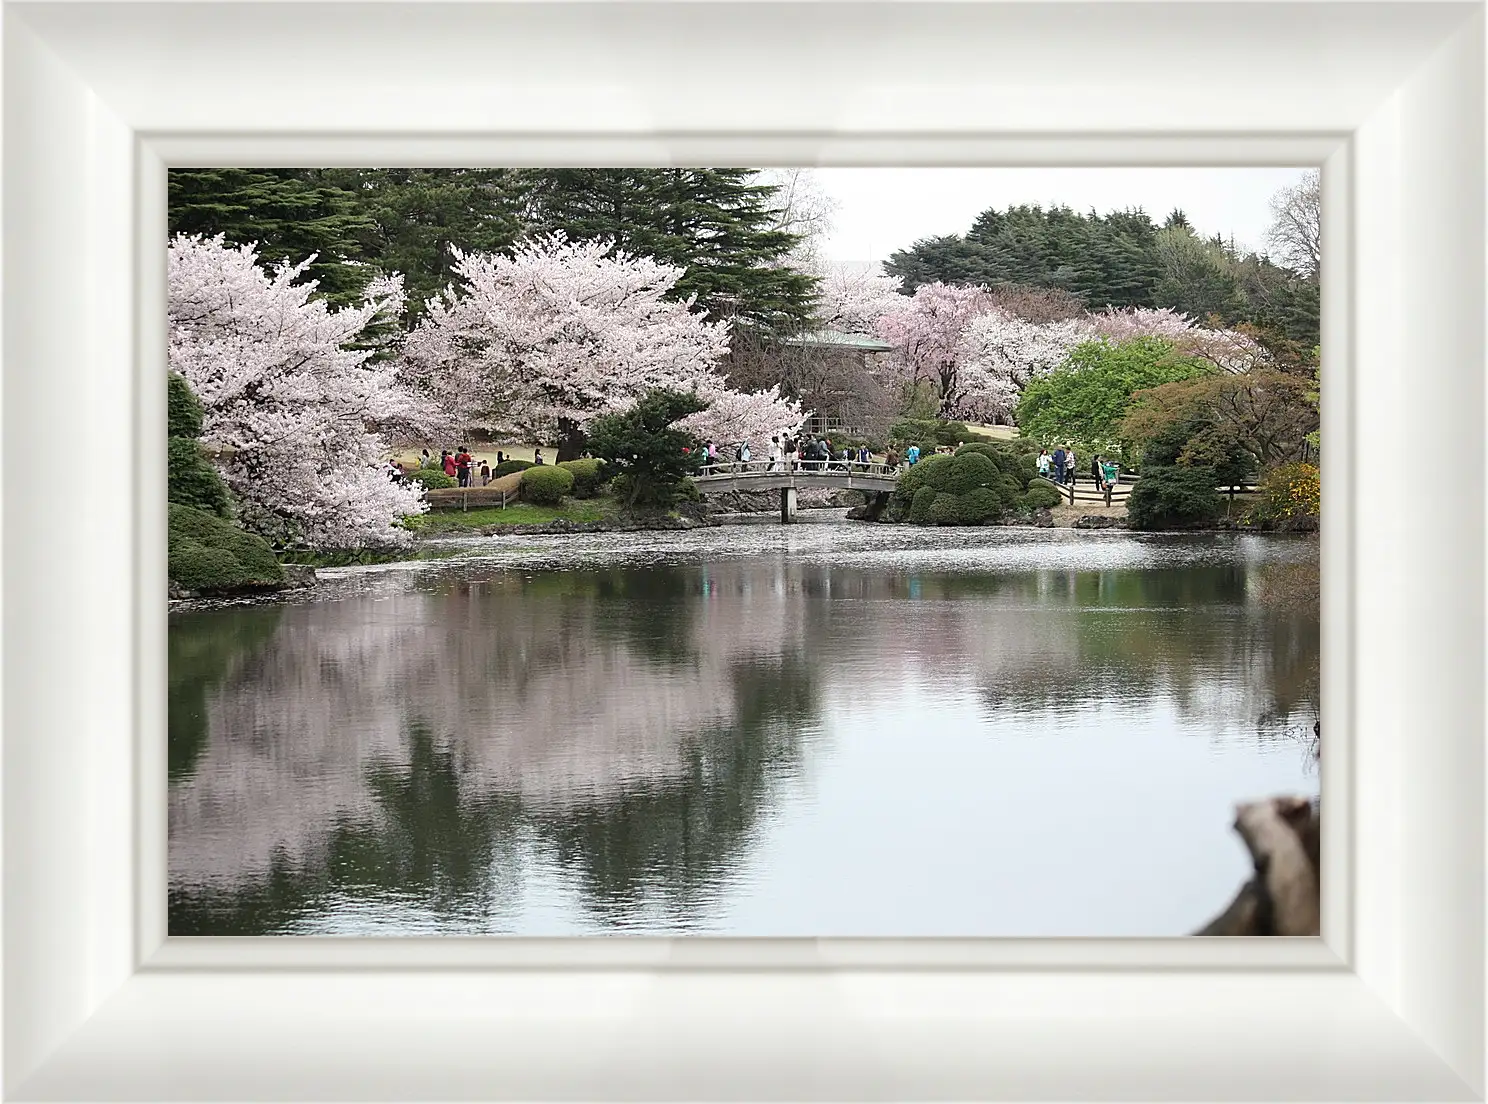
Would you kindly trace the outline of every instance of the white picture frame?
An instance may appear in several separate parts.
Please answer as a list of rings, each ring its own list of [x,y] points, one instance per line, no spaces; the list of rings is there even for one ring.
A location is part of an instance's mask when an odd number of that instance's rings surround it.
[[[498,4],[4,3],[3,1094],[21,1100],[490,1099],[1484,1099],[1484,4]],[[1323,439],[1328,443],[1323,540],[1324,931],[1317,940],[167,940],[165,917],[164,183],[167,164],[1322,164],[1325,202]],[[1427,444],[1448,448],[1463,472],[1437,505],[1419,498]],[[73,489],[45,477],[46,465],[74,440],[86,442],[97,482]]]

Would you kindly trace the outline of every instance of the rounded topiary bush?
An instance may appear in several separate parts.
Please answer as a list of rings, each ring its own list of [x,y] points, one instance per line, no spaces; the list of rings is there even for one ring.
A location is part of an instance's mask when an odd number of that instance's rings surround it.
[[[933,487],[923,486],[914,492],[908,516],[911,523],[923,525],[930,523],[930,510],[939,493]]]
[[[409,478],[419,483],[426,489],[442,489],[456,487],[458,482],[440,470],[433,468],[419,468],[407,474]]]
[[[210,462],[196,439],[182,436],[174,436],[168,439],[168,502],[199,509],[223,518],[231,516],[231,499],[226,486],[217,470]]]
[[[601,492],[606,481],[603,472],[603,460],[590,458],[559,462],[557,467],[567,470],[573,474],[573,483],[572,494],[575,498],[586,499],[597,497]]]
[[[535,466],[532,462],[514,459],[509,459],[495,466],[492,470],[493,478],[504,476],[519,471],[524,471]]]
[[[964,494],[976,488],[990,485],[999,475],[999,470],[993,460],[980,453],[956,454],[937,469],[936,488],[950,494]]]
[[[1128,499],[1128,518],[1133,529],[1154,530],[1202,527],[1213,523],[1222,511],[1223,502],[1215,487],[1215,472],[1211,467],[1167,465],[1145,466]]]
[[[278,585],[284,582],[284,571],[267,543],[230,522],[193,507],[170,504],[168,516],[168,578],[185,588],[208,593]]]
[[[990,487],[979,487],[961,496],[961,510],[964,524],[982,524],[1000,519],[1005,512],[1005,506],[1000,496]]]
[[[1064,500],[1056,489],[1049,483],[1039,480],[1030,483],[1021,497],[1021,505],[1029,511],[1056,507]]]
[[[967,524],[966,513],[963,509],[961,496],[937,491],[926,512],[927,523],[937,525],[960,525]]]
[[[523,500],[536,505],[556,506],[572,490],[575,481],[573,473],[565,468],[557,466],[530,466],[523,471],[520,486],[520,495]]]

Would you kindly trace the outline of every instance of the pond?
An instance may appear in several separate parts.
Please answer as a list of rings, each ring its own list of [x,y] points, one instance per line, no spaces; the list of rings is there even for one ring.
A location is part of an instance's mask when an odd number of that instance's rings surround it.
[[[1318,619],[1260,599],[1267,575],[1313,571],[1317,544],[1302,538],[821,524],[746,526],[673,533],[493,537],[452,542],[453,559],[322,572],[321,586],[297,598],[174,609],[169,632],[169,922],[172,935],[685,934],[748,936],[1162,936],[1189,933],[1222,908],[1248,874],[1249,861],[1230,826],[1235,802],[1319,787],[1309,739],[1317,712]]]

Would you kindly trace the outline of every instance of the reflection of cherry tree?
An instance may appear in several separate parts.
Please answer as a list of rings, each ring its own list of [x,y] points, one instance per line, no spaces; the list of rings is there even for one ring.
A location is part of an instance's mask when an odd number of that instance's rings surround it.
[[[685,925],[741,852],[801,754],[799,739],[831,701],[866,713],[893,709],[910,687],[983,689],[988,709],[1065,710],[1082,701],[1169,699],[1197,725],[1299,709],[1316,664],[1316,622],[1280,632],[1265,616],[1236,616],[1220,632],[1196,630],[1191,608],[1241,610],[1251,602],[1246,572],[1229,566],[1165,571],[1050,570],[960,574],[913,568],[885,571],[820,561],[752,557],[698,565],[514,571],[458,566],[430,590],[428,573],[372,572],[343,600],[284,606],[269,638],[248,632],[237,657],[203,657],[203,691],[173,685],[173,701],[203,703],[210,733],[193,759],[175,770],[169,805],[172,884],[196,903],[270,892],[281,902],[333,885],[336,862],[373,888],[406,875],[431,908],[496,908],[516,890],[480,899],[471,881],[485,851],[464,849],[431,819],[446,818],[461,834],[533,832],[575,878],[590,908],[608,924],[661,915]],[[222,612],[181,617],[173,626],[174,654],[191,654],[190,640],[222,634]],[[1131,631],[1113,632],[1101,609],[1119,609]],[[1244,676],[1215,680],[1221,668]]]

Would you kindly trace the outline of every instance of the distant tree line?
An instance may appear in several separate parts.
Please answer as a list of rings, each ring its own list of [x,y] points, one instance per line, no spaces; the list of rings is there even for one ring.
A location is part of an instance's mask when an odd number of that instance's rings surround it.
[[[1278,255],[1296,267],[1275,263],[1265,254],[1244,252],[1219,237],[1200,237],[1181,210],[1174,210],[1160,227],[1141,209],[1082,215],[1067,207],[1018,206],[984,211],[965,234],[925,239],[891,255],[884,269],[901,280],[907,293],[926,283],[1057,289],[1075,297],[1087,309],[1147,307],[1169,308],[1209,324],[1253,326],[1280,362],[1303,365],[1319,342],[1319,267],[1316,249],[1316,177],[1310,177],[1300,189],[1287,191],[1274,202],[1277,229],[1292,225],[1309,229],[1310,240],[1295,244],[1272,237]]]

